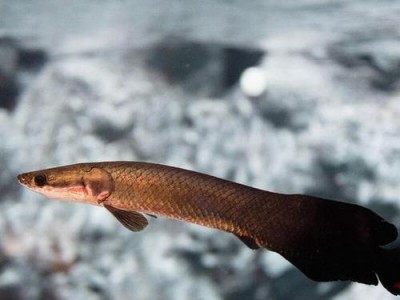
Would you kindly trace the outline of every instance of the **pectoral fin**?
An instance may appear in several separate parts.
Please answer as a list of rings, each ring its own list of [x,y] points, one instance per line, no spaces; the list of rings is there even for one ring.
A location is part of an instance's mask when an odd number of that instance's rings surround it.
[[[152,214],[147,214],[146,212],[146,215],[153,218],[157,218],[157,216]]]
[[[256,241],[251,237],[249,236],[243,236],[236,234],[234,235],[237,237],[245,244],[251,249],[255,250],[260,248]]]
[[[133,211],[126,211],[117,209],[111,206],[105,205],[104,206],[105,208],[114,215],[121,224],[128,229],[134,232],[140,231],[144,229],[148,224],[148,222],[146,218],[141,214],[137,212]]]

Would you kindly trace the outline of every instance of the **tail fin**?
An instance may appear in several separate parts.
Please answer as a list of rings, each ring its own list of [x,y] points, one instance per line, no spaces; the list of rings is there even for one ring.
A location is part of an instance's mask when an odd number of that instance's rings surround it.
[[[320,199],[315,197],[300,195],[288,195],[279,200],[274,208],[284,212],[274,214],[272,218],[266,218],[270,212],[265,212],[261,209],[257,210],[250,221],[251,235],[256,238],[254,243],[250,238],[239,237],[251,248],[263,247],[281,254],[308,277],[316,281],[351,281],[374,285],[378,284],[378,278],[386,289],[393,294],[400,295],[400,248],[392,250],[387,250],[380,247],[394,241],[398,236],[397,228],[369,209],[357,205]],[[263,218],[259,217],[260,213]]]
[[[400,247],[395,249],[382,249],[381,256],[376,267],[376,272],[382,285],[390,292],[395,295],[400,295]]]

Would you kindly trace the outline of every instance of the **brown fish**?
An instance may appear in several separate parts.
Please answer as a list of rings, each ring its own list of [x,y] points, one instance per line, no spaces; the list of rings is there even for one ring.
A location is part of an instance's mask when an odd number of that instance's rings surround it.
[[[226,231],[235,235],[251,249],[265,248],[280,254],[292,263],[308,277],[316,281],[350,280],[366,284],[378,285],[378,278],[387,290],[396,295],[400,295],[400,248],[389,250],[380,247],[397,239],[397,228],[369,209],[357,205],[322,199],[305,195],[288,195],[268,192],[200,173],[162,165],[138,162],[122,162],[83,163],[20,174],[17,178],[21,184],[48,197],[87,203],[102,206],[112,213],[124,226],[133,231],[143,230],[149,223],[143,214],[161,216],[193,223]]]

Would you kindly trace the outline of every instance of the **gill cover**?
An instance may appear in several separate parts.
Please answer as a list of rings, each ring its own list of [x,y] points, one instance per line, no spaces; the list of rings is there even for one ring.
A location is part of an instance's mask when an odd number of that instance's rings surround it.
[[[87,193],[91,200],[95,201],[99,204],[106,200],[110,196],[114,189],[114,181],[110,173],[108,173],[105,169],[95,167],[90,169],[84,176],[83,182]]]

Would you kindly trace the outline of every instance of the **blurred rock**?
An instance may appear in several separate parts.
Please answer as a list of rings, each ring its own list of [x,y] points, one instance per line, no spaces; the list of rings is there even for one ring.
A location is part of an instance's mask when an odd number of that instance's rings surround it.
[[[384,36],[376,38],[368,37],[363,39],[351,40],[332,45],[330,52],[331,56],[346,67],[354,69],[362,77],[366,76],[371,85],[377,89],[388,92],[392,92],[400,89],[400,36]]]

